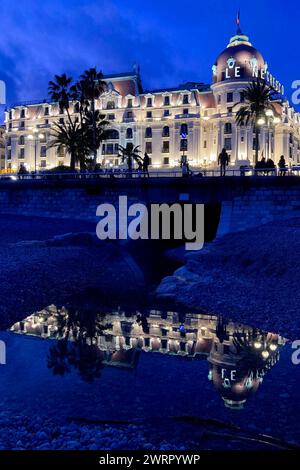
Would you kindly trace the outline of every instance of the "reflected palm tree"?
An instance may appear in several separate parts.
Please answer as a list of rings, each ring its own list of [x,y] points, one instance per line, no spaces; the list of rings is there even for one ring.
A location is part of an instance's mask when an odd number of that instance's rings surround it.
[[[49,350],[47,361],[48,368],[52,370],[55,375],[64,375],[71,372],[73,369],[77,370],[81,378],[90,383],[101,376],[101,371],[104,367],[103,362],[103,354],[97,344],[97,338],[102,335],[104,330],[112,326],[109,324],[101,324],[101,315],[94,312],[81,310],[74,308],[69,308],[67,312],[61,311],[57,317],[57,324],[58,328],[57,333],[58,341]]]

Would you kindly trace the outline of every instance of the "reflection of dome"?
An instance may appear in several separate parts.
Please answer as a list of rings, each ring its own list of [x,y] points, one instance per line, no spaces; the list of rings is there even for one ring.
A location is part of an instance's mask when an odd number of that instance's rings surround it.
[[[253,47],[249,40],[248,36],[244,35],[238,26],[237,34],[232,37],[227,47],[218,57],[213,67],[214,78],[214,83],[226,80],[241,78],[241,79],[248,78],[253,78],[253,69],[263,69],[266,65],[262,55],[258,50]]]
[[[212,366],[210,376],[216,390],[218,391],[222,398],[226,407],[233,409],[241,409],[244,405],[249,397],[258,390],[260,383],[260,379],[251,373],[249,373],[244,376],[236,376],[234,381],[231,376],[232,369],[223,369],[223,374],[218,366]]]

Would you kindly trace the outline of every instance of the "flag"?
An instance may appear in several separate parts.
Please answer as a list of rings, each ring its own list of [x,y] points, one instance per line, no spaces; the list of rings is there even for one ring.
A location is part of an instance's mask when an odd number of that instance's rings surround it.
[[[239,9],[237,14],[236,23],[239,28],[240,25],[240,9]]]

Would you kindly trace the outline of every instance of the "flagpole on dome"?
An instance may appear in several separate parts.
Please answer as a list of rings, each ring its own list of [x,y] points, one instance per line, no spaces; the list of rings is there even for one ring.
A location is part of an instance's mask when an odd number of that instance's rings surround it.
[[[241,17],[240,12],[240,8],[237,13],[236,21],[237,29],[237,35],[242,35],[242,31],[240,26],[241,22],[240,19]]]

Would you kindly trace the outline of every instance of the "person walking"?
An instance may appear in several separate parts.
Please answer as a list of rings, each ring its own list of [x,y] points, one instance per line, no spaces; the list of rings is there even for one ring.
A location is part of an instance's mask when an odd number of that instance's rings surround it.
[[[229,157],[227,152],[225,148],[224,147],[222,151],[220,154],[218,159],[218,163],[220,166],[220,175],[221,177],[226,176],[226,169],[229,163]]]
[[[286,162],[283,154],[280,158],[279,162],[278,163],[279,172],[279,176],[285,176],[286,174],[287,169],[286,166]]]
[[[144,176],[150,177],[149,172],[150,159],[149,155],[145,152],[143,160],[142,169],[143,167]]]

